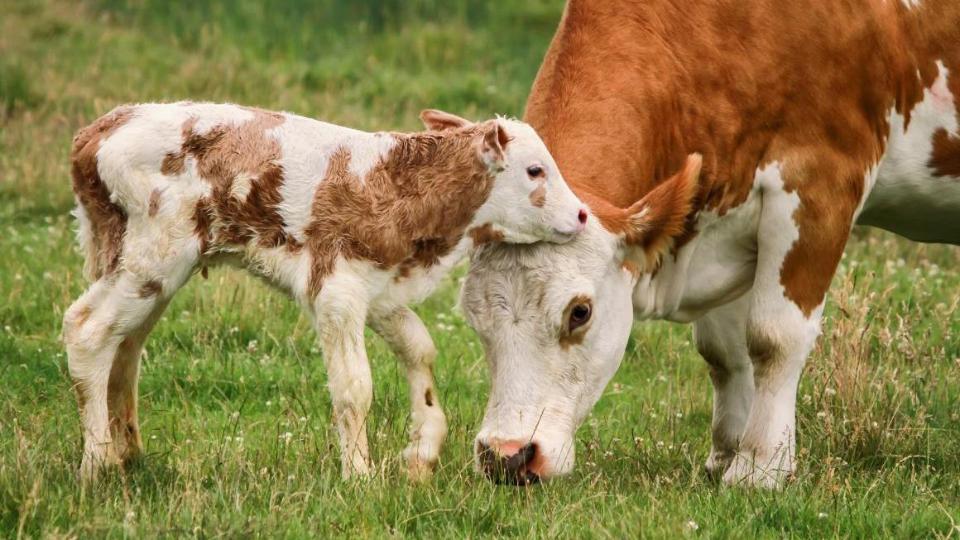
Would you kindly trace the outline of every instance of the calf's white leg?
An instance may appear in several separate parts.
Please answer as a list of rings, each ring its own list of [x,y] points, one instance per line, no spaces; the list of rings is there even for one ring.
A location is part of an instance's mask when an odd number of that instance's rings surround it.
[[[372,400],[373,383],[364,341],[364,331],[368,305],[368,288],[361,277],[347,272],[340,272],[332,275],[324,281],[323,287],[313,304],[316,329],[321,345],[328,376],[328,383],[332,399],[334,421],[337,427],[340,441],[343,478],[368,475],[370,470],[366,422]]]
[[[101,466],[119,464],[140,452],[140,438],[136,415],[136,380],[143,341],[166,303],[156,294],[145,294],[144,286],[153,291],[148,282],[129,272],[121,271],[96,281],[66,312],[63,332],[68,358],[68,367],[77,393],[84,439],[84,449],[80,473],[83,480],[92,480]]]
[[[428,477],[438,461],[439,453],[447,432],[446,419],[435,390],[433,368],[437,352],[429,333],[417,315],[408,307],[402,307],[383,313],[371,314],[371,326],[388,344],[403,363],[408,381],[411,404],[411,421],[410,442],[401,455],[406,460],[411,478],[420,479]]]

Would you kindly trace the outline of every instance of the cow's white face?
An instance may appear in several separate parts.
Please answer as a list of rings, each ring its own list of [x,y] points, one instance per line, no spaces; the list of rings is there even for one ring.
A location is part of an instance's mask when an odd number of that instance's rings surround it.
[[[476,444],[478,469],[496,480],[523,484],[572,471],[574,460],[574,434],[621,363],[633,320],[632,290],[638,278],[670,244],[670,239],[681,233],[694,195],[700,168],[700,156],[690,156],[684,169],[628,209],[615,209],[603,227],[596,217],[590,217],[585,231],[567,244],[489,245],[475,251],[460,300],[467,319],[482,339],[492,380],[489,401]]]
[[[633,275],[622,267],[617,239],[591,218],[585,231],[565,245],[489,246],[474,254],[469,274],[463,287],[461,302],[468,320],[482,340],[492,379],[491,392],[476,447],[479,468],[503,481],[522,483],[571,471],[574,461],[574,434],[620,364],[633,320],[631,298]],[[530,452],[523,465],[512,471],[497,470],[495,456],[509,456]]]
[[[565,182],[554,160],[540,137],[530,125],[516,120],[500,118],[476,124],[451,114],[435,110],[426,110],[421,113],[421,117],[427,127],[434,130],[457,129],[479,129],[482,134],[479,150],[482,159],[495,174],[493,185],[488,197],[474,217],[471,228],[484,228],[485,237],[517,244],[530,243],[544,240],[560,243],[568,241],[584,229],[588,212],[585,204],[579,200]]]

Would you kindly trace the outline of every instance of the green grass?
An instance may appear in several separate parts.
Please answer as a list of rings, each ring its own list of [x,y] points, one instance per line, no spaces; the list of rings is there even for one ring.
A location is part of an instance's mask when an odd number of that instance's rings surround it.
[[[322,362],[310,329],[291,302],[240,273],[215,269],[208,280],[196,279],[178,295],[151,338],[141,380],[141,417],[147,457],[134,469],[108,476],[95,490],[78,490],[74,478],[80,455],[79,423],[58,333],[63,311],[84,287],[73,239],[67,153],[73,131],[120,102],[181,99],[224,100],[288,110],[367,129],[416,129],[419,109],[434,106],[477,118],[499,113],[518,115],[562,7],[558,1],[484,2],[479,0],[443,1],[284,2],[282,9],[235,2],[0,0],[0,386],[0,537],[179,536],[514,536],[911,537],[956,534],[960,515],[960,310],[960,250],[941,246],[919,246],[873,231],[857,231],[834,284],[825,330],[799,390],[800,468],[795,481],[779,494],[723,488],[707,480],[700,470],[708,452],[711,392],[707,372],[692,346],[689,326],[648,323],[637,325],[623,367],[578,436],[578,466],[573,476],[528,490],[493,486],[473,473],[469,448],[483,410],[488,382],[479,344],[455,309],[456,278],[418,309],[441,350],[436,376],[451,430],[440,469],[430,482],[416,486],[405,481],[398,455],[405,443],[408,410],[405,381],[386,345],[371,335],[368,341],[375,379],[375,398],[369,429],[377,468],[373,479],[342,482]]]

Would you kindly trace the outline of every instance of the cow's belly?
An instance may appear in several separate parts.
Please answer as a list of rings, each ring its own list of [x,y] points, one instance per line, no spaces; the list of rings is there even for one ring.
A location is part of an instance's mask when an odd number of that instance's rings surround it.
[[[958,137],[956,101],[947,88],[943,70],[941,76],[925,94],[924,100],[914,108],[906,128],[903,116],[893,113],[890,118],[890,132],[885,153],[879,167],[875,184],[858,219],[858,223],[883,228],[916,241],[960,244],[960,177],[936,174],[930,163],[933,150],[933,137],[938,131],[945,130],[952,137]]]

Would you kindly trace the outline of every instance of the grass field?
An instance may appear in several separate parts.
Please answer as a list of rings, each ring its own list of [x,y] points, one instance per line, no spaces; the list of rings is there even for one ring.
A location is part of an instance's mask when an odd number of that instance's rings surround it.
[[[496,113],[518,115],[562,7],[560,0],[487,3],[481,0],[352,1],[341,7],[328,0],[282,2],[283,8],[231,2],[0,0],[0,457],[0,537],[181,536],[402,536],[449,537],[508,536],[907,537],[960,536],[960,249],[915,245],[875,231],[856,231],[834,284],[824,334],[808,365],[799,396],[800,467],[795,481],[779,494],[726,489],[709,481],[700,470],[708,451],[711,393],[707,370],[691,344],[691,327],[658,323],[637,324],[622,368],[579,435],[577,471],[567,478],[528,490],[494,486],[474,474],[469,449],[485,404],[487,374],[478,343],[455,309],[456,279],[418,309],[440,349],[438,387],[452,430],[434,479],[420,486],[406,482],[398,456],[406,441],[408,406],[405,381],[387,347],[371,334],[368,341],[375,379],[375,397],[369,429],[377,471],[371,480],[342,482],[322,362],[309,326],[291,302],[242,274],[219,269],[195,280],[178,295],[149,342],[141,382],[141,418],[147,456],[136,468],[106,477],[94,490],[78,490],[74,475],[80,459],[80,428],[58,331],[63,311],[84,287],[74,241],[67,155],[73,131],[121,102],[183,99],[225,101],[282,109],[368,129],[414,129],[420,108],[438,106],[476,119]]]

